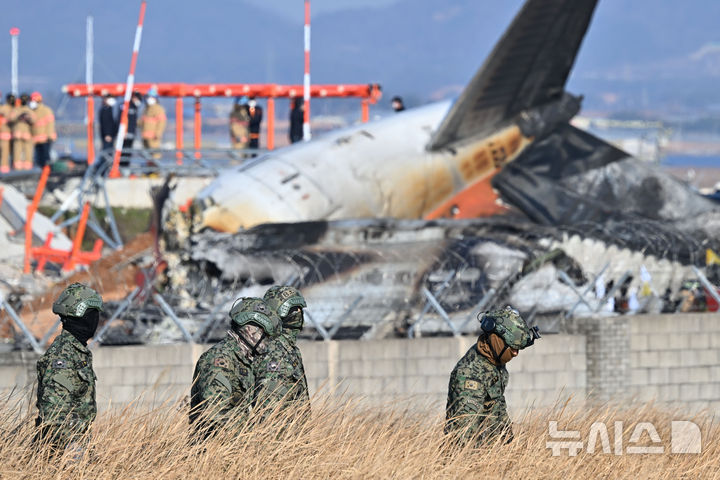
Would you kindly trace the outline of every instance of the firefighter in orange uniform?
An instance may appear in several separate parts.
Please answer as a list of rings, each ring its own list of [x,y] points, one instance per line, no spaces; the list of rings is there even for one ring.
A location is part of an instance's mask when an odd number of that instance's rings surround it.
[[[146,107],[138,123],[141,131],[144,149],[159,149],[167,120],[165,110],[157,101],[157,89],[153,87],[148,93],[146,100]],[[160,158],[161,154],[157,152],[152,155],[155,158]]]
[[[55,127],[55,118],[52,109],[43,103],[42,96],[38,91],[31,94],[30,108],[35,112],[35,120],[31,127],[33,141],[35,145],[35,158],[36,166],[42,168],[50,163],[50,153],[52,142],[57,139]]]
[[[35,120],[35,114],[29,105],[30,97],[26,94],[20,95],[20,105],[15,108],[11,116],[13,148],[13,160],[14,168],[19,169],[28,169],[32,168],[33,158],[33,144],[31,132],[31,127]]]
[[[15,102],[15,97],[11,94],[6,95],[6,103],[1,105],[0,106],[0,173],[6,173],[10,171],[10,155],[12,135],[10,119],[11,119]]]

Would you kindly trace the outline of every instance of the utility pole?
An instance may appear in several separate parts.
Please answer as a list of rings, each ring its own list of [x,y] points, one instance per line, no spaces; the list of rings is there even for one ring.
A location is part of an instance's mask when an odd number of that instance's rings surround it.
[[[303,83],[304,95],[303,93],[304,101],[303,135],[303,141],[308,141],[311,139],[310,120],[310,0],[304,0],[305,12],[304,39],[304,79]]]
[[[14,27],[10,29],[11,41],[11,93],[17,98],[19,94],[18,81],[18,39],[20,32],[19,28]]]
[[[93,45],[94,41],[93,36],[93,16],[88,16],[86,22],[86,64],[85,79],[89,92],[93,91],[93,70],[94,54]],[[92,164],[95,156],[94,147],[94,134],[93,130],[94,120],[94,97],[92,93],[87,96],[87,116],[86,120],[87,136],[87,160],[88,164]]]

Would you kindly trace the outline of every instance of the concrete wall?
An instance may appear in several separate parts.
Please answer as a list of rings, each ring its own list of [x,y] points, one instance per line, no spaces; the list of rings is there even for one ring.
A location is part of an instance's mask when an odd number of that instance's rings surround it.
[[[571,334],[547,335],[507,365],[511,375],[506,395],[510,409],[516,413],[528,406],[547,406],[571,397],[583,403],[588,395],[601,401],[635,397],[641,400],[654,399],[661,402],[686,404],[694,408],[710,408],[720,413],[720,315],[689,315],[613,317],[574,321]],[[447,338],[395,339],[371,341],[300,342],[311,392],[323,391],[361,395],[371,402],[384,403],[402,398],[423,405],[444,406],[449,374],[457,361],[475,341],[474,337]],[[141,395],[145,406],[187,396],[195,362],[207,346],[178,344],[149,346],[105,347],[96,350],[94,362],[98,378],[98,403],[102,409],[124,405]],[[35,355],[28,351],[0,355],[0,390],[31,385],[34,380]]]
[[[114,406],[122,406],[136,400],[146,405],[153,405],[167,401],[174,401],[188,394],[196,360],[205,349],[202,345],[176,344],[172,345],[105,347],[97,348],[92,355],[97,376],[97,399],[99,408],[103,409]]]
[[[369,402],[384,403],[401,398],[425,406],[445,407],[449,375],[455,364],[477,339],[473,337],[454,338],[425,338],[413,340],[398,339],[364,342],[360,341],[300,342],[311,394],[321,391],[362,396]],[[101,409],[123,406],[135,400],[147,406],[181,398],[188,394],[195,361],[209,346],[177,344],[171,345],[112,347],[101,347],[94,352],[94,364],[97,375],[97,400]],[[585,374],[585,342],[582,336],[552,335],[532,349],[525,351],[509,365],[511,380],[506,394],[511,407],[552,404],[561,394],[564,398],[572,394],[584,399],[586,381]],[[15,352],[7,357],[5,364],[0,364],[0,373],[3,380],[2,388],[11,388],[15,385],[30,386],[35,379],[34,370],[35,354]]]
[[[164,182],[165,178],[153,178],[143,177],[131,179],[127,178],[109,179],[106,183],[106,187],[111,206],[118,208],[153,208],[153,202],[150,194],[151,188],[161,186]],[[176,181],[176,187],[172,194],[176,203],[181,205],[194,196],[214,179],[213,177],[179,177]],[[61,199],[70,194],[80,183],[81,179],[69,179],[59,194]],[[57,206],[51,196],[45,195],[42,200],[41,205]]]
[[[681,402],[693,409],[708,408],[716,413],[720,413],[720,314],[689,314],[655,318],[647,316],[634,318],[630,323],[630,367],[627,387],[629,392],[641,400],[655,399],[660,402]]]
[[[12,351],[0,353],[0,392],[4,394],[13,390],[22,390],[26,388],[34,382],[36,377],[35,363],[38,357],[34,352],[28,351]]]

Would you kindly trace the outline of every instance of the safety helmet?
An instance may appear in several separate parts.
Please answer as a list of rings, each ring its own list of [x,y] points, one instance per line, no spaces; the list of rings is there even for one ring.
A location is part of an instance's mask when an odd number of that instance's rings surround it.
[[[150,97],[158,97],[158,90],[157,86],[153,85],[148,91],[147,95]]]
[[[299,307],[304,308],[307,306],[304,298],[296,288],[289,286],[271,286],[266,292],[263,298],[269,307],[282,319],[288,316],[290,310],[294,307]]]
[[[95,309],[101,312],[103,311],[103,302],[102,298],[95,290],[80,283],[73,283],[63,290],[52,306],[52,312],[63,317],[75,317],[79,318],[83,317],[88,309]]]
[[[509,306],[502,309],[486,312],[479,317],[481,324],[481,329],[486,333],[494,333],[501,337],[509,347],[519,350],[532,345],[535,339],[540,338],[537,326],[530,328],[521,316],[518,311]]]
[[[262,328],[268,337],[276,337],[281,331],[281,321],[277,316],[265,302],[265,301],[259,298],[244,297],[237,300],[233,305],[229,314],[231,322],[235,328],[239,328],[247,324],[253,324]]]
[[[30,98],[33,101],[42,101],[42,94],[36,91],[31,93]]]

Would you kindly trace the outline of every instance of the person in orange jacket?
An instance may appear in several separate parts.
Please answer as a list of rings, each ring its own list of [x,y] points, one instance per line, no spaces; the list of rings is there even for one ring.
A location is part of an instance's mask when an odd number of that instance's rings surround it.
[[[16,100],[14,95],[8,94],[6,97],[6,103],[0,105],[0,173],[6,173],[10,171],[10,160],[12,133],[10,120],[14,109]]]
[[[149,149],[156,149],[160,148],[162,137],[167,122],[165,110],[157,101],[157,89],[151,88],[146,98],[146,107],[138,123],[141,130],[141,134],[144,148]],[[153,154],[153,158],[160,158],[161,154],[157,152]]]
[[[30,97],[26,94],[20,95],[20,105],[15,108],[11,116],[13,148],[13,167],[17,169],[31,169],[33,160],[33,144],[31,127],[35,120],[35,114],[29,105]]]
[[[50,163],[50,153],[52,142],[56,140],[55,119],[52,109],[42,102],[42,95],[38,92],[33,92],[30,98],[31,100],[29,105],[35,114],[35,120],[31,127],[32,135],[35,146],[35,165],[41,168]]]

